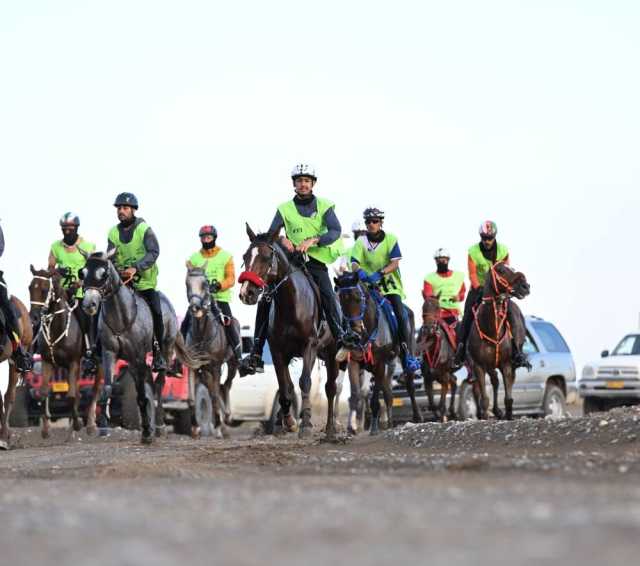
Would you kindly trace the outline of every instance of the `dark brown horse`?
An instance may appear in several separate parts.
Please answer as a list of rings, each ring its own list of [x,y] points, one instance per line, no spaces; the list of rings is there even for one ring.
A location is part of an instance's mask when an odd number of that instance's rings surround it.
[[[487,418],[489,403],[485,387],[485,375],[489,372],[493,388],[494,414],[497,418],[502,418],[502,413],[498,407],[498,380],[495,369],[499,369],[502,375],[505,393],[505,418],[509,420],[513,418],[513,406],[512,389],[515,378],[515,372],[512,361],[512,339],[523,343],[525,332],[522,315],[516,304],[511,302],[512,297],[522,299],[530,293],[530,287],[524,274],[515,271],[504,262],[498,262],[492,266],[484,286],[482,302],[474,312],[474,322],[469,336],[467,352],[474,376],[474,392],[478,413],[478,418],[483,419]],[[509,318],[516,321],[514,325],[509,324]],[[510,310],[514,316],[509,316]]]
[[[68,395],[72,402],[72,431],[79,431],[82,427],[82,421],[79,414],[79,401],[78,380],[80,376],[81,361],[84,350],[82,331],[75,311],[81,307],[78,300],[71,305],[67,299],[67,293],[63,287],[61,274],[54,270],[35,270],[32,264],[30,267],[33,278],[29,286],[30,300],[30,319],[34,328],[40,328],[35,350],[42,358],[42,374],[41,395],[44,400],[42,404],[42,436],[46,439],[49,435],[49,383],[54,371],[65,370],[69,385]],[[95,411],[90,411],[87,420],[87,429],[90,434],[95,433]],[[92,406],[96,403],[98,388],[98,379],[94,382]]]
[[[9,361],[9,375],[8,386],[4,398],[4,403],[0,393],[0,449],[8,449],[10,436],[9,419],[13,405],[15,402],[16,386],[18,381],[19,374],[13,361]],[[29,348],[33,338],[33,334],[28,312],[23,303],[15,297],[11,296],[10,300],[16,311],[20,333],[20,342],[25,349]],[[11,359],[12,353],[12,345],[3,323],[0,327],[0,363]]]
[[[430,409],[440,422],[446,422],[447,418],[456,419],[455,402],[455,397],[457,386],[456,378],[452,370],[452,365],[455,354],[455,348],[451,343],[445,325],[440,316],[441,310],[439,297],[430,297],[424,301],[422,310],[423,324],[418,336],[417,351],[422,357],[422,372]],[[442,386],[438,408],[434,405],[433,386],[435,380]],[[451,396],[448,417],[446,407],[446,396],[450,392]]]
[[[261,295],[263,301],[272,302],[271,307],[267,337],[279,386],[279,399],[281,410],[281,424],[286,431],[293,432],[298,428],[296,418],[290,413],[295,393],[289,370],[289,364],[293,358],[302,357],[303,367],[299,382],[302,398],[301,421],[299,431],[301,437],[309,435],[312,427],[310,394],[311,386],[311,372],[318,356],[325,361],[327,374],[325,389],[328,401],[327,423],[324,430],[328,439],[335,438],[334,400],[336,393],[336,381],[339,366],[335,360],[336,349],[335,342],[326,325],[320,323],[320,302],[319,293],[302,267],[295,266],[278,242],[278,234],[255,234],[247,224],[247,233],[251,243],[244,256],[245,271],[240,277],[241,286],[240,297],[244,304],[256,304]]]
[[[379,433],[379,424],[380,408],[379,395],[382,390],[385,403],[389,429],[393,426],[392,410],[393,398],[391,383],[391,372],[387,372],[387,365],[401,354],[388,322],[368,288],[360,281],[356,273],[346,273],[334,279],[344,317],[350,324],[351,330],[355,335],[355,343],[351,346],[348,366],[351,389],[351,396],[349,400],[350,410],[348,429],[349,434],[356,434],[358,428],[356,416],[359,412],[363,402],[361,381],[363,368],[373,373],[374,383],[370,403],[372,416],[371,420],[370,435]],[[422,422],[422,417],[415,397],[414,378],[413,374],[407,373],[404,377],[407,390],[411,400],[414,422]],[[413,315],[410,311],[408,335],[413,342],[414,331]],[[415,350],[413,344],[409,344],[411,352]]]

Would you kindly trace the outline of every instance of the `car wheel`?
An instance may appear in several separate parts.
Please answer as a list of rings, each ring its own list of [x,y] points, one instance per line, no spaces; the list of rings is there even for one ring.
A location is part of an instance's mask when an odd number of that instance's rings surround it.
[[[604,410],[603,404],[600,399],[593,397],[585,397],[583,403],[583,414],[588,415],[595,412],[600,412]]]
[[[9,420],[9,426],[15,428],[21,428],[29,426],[28,406],[27,406],[29,393],[27,389],[24,385],[16,387],[15,396],[15,402],[12,409]]]
[[[181,409],[183,410],[178,410],[173,413],[174,414],[173,429],[175,434],[184,435],[191,435],[191,409]]]
[[[556,385],[552,384],[548,384],[546,388],[543,400],[543,413],[545,417],[549,416],[553,418],[563,418],[567,413],[565,396],[562,390]]]
[[[462,384],[459,391],[459,405],[458,414],[462,420],[477,420],[477,408],[473,392],[473,386],[465,380]]]

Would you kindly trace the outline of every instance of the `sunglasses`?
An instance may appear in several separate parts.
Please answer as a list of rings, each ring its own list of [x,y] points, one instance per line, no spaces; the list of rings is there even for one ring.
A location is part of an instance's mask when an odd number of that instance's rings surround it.
[[[365,219],[365,224],[378,224],[381,222],[380,219],[367,219],[366,221]]]
[[[484,241],[491,241],[495,240],[495,236],[482,235],[481,238]]]

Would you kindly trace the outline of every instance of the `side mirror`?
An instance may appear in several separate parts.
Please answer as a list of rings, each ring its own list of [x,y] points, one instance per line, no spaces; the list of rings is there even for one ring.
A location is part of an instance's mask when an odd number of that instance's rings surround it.
[[[609,351],[607,350],[603,350],[601,353],[601,357],[604,358],[608,357],[609,355]]]

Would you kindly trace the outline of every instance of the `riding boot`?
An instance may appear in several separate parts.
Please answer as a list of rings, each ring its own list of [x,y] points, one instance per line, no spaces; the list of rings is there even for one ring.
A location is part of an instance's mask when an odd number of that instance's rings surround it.
[[[153,360],[152,369],[156,372],[162,371],[167,369],[167,364],[162,352],[162,346],[164,339],[164,324],[161,312],[155,312],[152,310],[154,332],[153,355]]]
[[[82,340],[84,348],[83,356],[81,362],[81,372],[83,376],[97,376],[97,363],[93,341],[91,336],[92,332],[92,321],[89,316],[84,313],[78,304],[74,310],[82,335]],[[78,300],[74,295],[70,300],[74,302]]]
[[[512,340],[512,362],[514,369],[521,367],[525,367],[530,371],[532,370],[532,366],[528,358],[527,354],[525,354],[519,344],[517,344],[515,340]]]
[[[262,359],[262,355],[267,336],[269,319],[270,303],[261,299],[258,304],[257,308],[253,343],[251,353],[240,361],[239,368],[239,374],[242,378],[247,375],[264,372],[264,363]]]
[[[19,339],[15,333],[12,333],[12,337],[11,341],[13,350],[12,358],[19,373],[24,373],[33,370],[33,360],[31,355],[22,345]]]
[[[22,373],[29,371],[33,368],[33,362],[31,354],[25,350],[20,341],[18,321],[12,308],[11,303],[6,290],[6,285],[4,281],[2,272],[0,272],[0,306],[5,316],[7,334],[11,343],[13,352],[12,358],[18,371]]]

